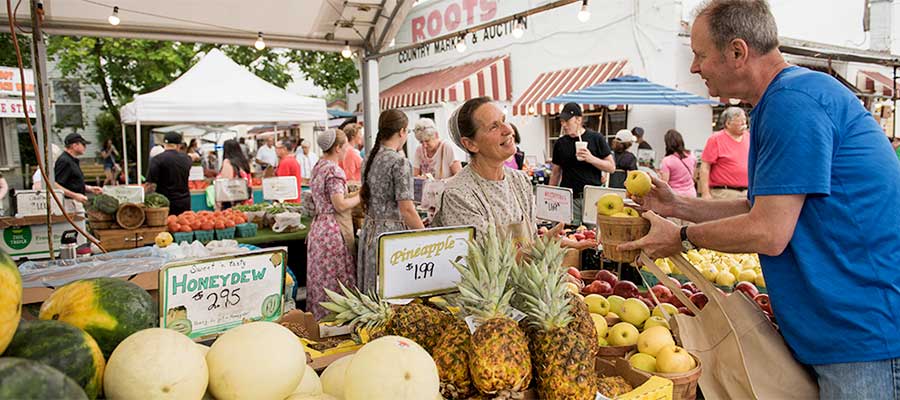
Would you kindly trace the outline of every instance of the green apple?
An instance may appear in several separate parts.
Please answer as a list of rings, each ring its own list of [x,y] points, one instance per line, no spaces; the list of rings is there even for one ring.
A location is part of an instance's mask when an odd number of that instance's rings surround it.
[[[614,325],[609,331],[607,337],[608,343],[613,346],[630,346],[636,344],[640,333],[634,325],[626,322],[621,322]]]
[[[739,275],[737,276],[737,280],[740,281],[754,282],[756,278],[756,273],[751,269],[746,269],[741,271]]]
[[[673,345],[661,349],[657,355],[657,371],[664,373],[681,373],[689,371],[696,366],[696,362],[688,352],[688,351],[678,346]]]
[[[587,305],[591,313],[595,313],[604,316],[610,311],[610,304],[608,300],[602,296],[597,294],[590,294],[584,297],[584,301]]]
[[[633,367],[651,373],[656,372],[656,358],[648,354],[642,353],[634,353],[628,360],[629,364]]]
[[[678,314],[678,309],[674,305],[667,303],[661,303],[654,307],[652,312],[652,316],[661,317],[664,321],[666,318],[662,311],[665,310],[669,317],[673,316]]]
[[[636,196],[645,196],[651,189],[651,181],[650,177],[646,172],[637,170],[628,171],[628,172],[624,186],[628,192]]]
[[[598,337],[606,337],[607,335],[608,325],[606,320],[604,316],[598,314],[592,313],[590,315],[597,333]]]
[[[646,330],[639,335],[637,343],[637,348],[641,353],[645,353],[655,357],[662,349],[670,346],[674,346],[675,342],[668,328],[661,326],[654,326]]]
[[[736,279],[734,275],[728,271],[723,270],[718,273],[715,279],[715,282],[717,285],[730,287],[734,285]]]
[[[611,216],[614,214],[622,211],[624,207],[624,201],[622,197],[616,194],[612,193],[608,193],[600,197],[600,198],[597,202],[597,209],[599,214],[607,216]]]
[[[665,329],[670,329],[670,325],[663,317],[659,316],[650,316],[644,323],[643,329],[646,331],[648,329],[655,326],[661,326],[667,328]]]
[[[637,327],[642,325],[651,315],[649,308],[642,300],[635,298],[631,298],[626,300],[625,300],[622,306],[622,312],[620,315],[623,321],[627,322]]]
[[[609,312],[615,313],[617,316],[621,316],[622,308],[623,303],[625,302],[625,298],[617,295],[612,295],[606,298],[610,305]]]

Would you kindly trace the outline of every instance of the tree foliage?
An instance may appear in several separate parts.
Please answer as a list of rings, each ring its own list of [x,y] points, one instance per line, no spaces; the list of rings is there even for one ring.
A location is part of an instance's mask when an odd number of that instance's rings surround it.
[[[16,55],[15,48],[12,41],[12,35],[8,33],[0,33],[0,66],[15,67],[18,65]],[[19,45],[22,55],[23,63],[25,68],[31,68],[31,57],[30,36],[18,32],[17,36]]]

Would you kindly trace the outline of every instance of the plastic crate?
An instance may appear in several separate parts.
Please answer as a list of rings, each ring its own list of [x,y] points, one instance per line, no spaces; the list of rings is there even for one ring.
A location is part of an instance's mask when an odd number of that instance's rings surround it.
[[[235,232],[236,228],[234,227],[230,227],[232,228],[216,229],[215,232],[215,236],[217,240],[232,239],[235,237]]]
[[[193,241],[194,236],[194,232],[174,232],[173,234],[172,232],[173,240],[176,243],[188,242],[189,243]]]
[[[239,238],[244,238],[256,236],[258,227],[255,223],[244,223],[236,225],[236,236]]]
[[[199,241],[203,243],[207,243],[213,240],[215,232],[214,230],[198,230],[193,232],[194,234],[194,238]]]

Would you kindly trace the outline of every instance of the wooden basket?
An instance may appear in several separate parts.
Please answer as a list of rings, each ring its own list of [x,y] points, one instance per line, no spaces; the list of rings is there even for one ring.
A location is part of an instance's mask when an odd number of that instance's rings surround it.
[[[114,221],[115,217],[113,215],[107,214],[97,210],[93,209],[87,209],[86,214],[88,218],[88,221],[95,222],[93,221],[109,222]]]
[[[622,251],[616,250],[619,244],[636,240],[644,236],[649,232],[650,226],[650,222],[642,217],[613,217],[597,214],[597,222],[600,232],[600,242],[603,247],[603,256],[611,261],[631,263],[640,255],[640,250]]]
[[[142,226],[145,220],[145,214],[143,206],[135,203],[125,203],[120,206],[116,214],[116,220],[121,227],[127,229],[136,229]]]
[[[146,208],[144,212],[146,219],[146,224],[152,227],[161,226],[165,226],[169,211],[168,206],[163,208]]]
[[[702,368],[700,359],[696,355],[688,353],[693,357],[697,364],[695,368],[689,371],[681,373],[667,373],[655,372],[651,373],[632,367],[634,371],[647,376],[656,376],[667,379],[674,383],[672,400],[692,400],[696,399],[696,395],[698,382],[702,372]],[[636,351],[626,354],[626,361]]]

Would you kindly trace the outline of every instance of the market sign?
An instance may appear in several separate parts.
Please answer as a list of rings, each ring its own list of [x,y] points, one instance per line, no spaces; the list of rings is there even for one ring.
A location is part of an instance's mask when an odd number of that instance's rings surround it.
[[[22,86],[20,71],[18,68],[6,67],[0,67],[0,94],[5,95],[21,96]],[[32,69],[24,69],[26,96],[30,97],[35,95],[34,90],[34,74]]]
[[[540,219],[558,222],[562,222],[568,224],[572,222],[573,216],[573,194],[572,189],[545,185],[537,185],[536,190],[536,217]]]
[[[262,190],[264,200],[279,200],[277,201],[292,200],[299,197],[297,179],[295,176],[284,176],[282,177],[276,177],[264,178],[262,181]]]
[[[193,339],[205,338],[217,335],[244,323],[255,321],[275,321],[282,315],[286,260],[286,247],[280,247],[257,251],[240,255],[171,263],[164,266],[159,274],[160,326],[181,332]]]
[[[461,277],[451,261],[464,264],[468,249],[468,241],[474,239],[475,227],[463,227],[438,228],[410,231],[384,233],[378,237],[378,267],[379,275],[378,290],[381,297],[387,299],[407,298],[451,292],[456,290]]]
[[[16,217],[20,218],[28,216],[37,216],[46,215],[47,205],[47,192],[43,190],[21,190],[15,192]],[[51,207],[53,215],[63,215],[59,207],[55,201],[50,198]],[[60,190],[55,191],[58,198],[64,201],[64,193]],[[74,212],[74,207],[70,211],[67,206],[67,212]]]
[[[611,193],[616,194],[623,198],[626,202],[630,202],[627,197],[625,189],[609,188],[587,185],[584,188],[584,198],[582,220],[584,223],[597,224],[597,203],[601,197],[605,194]]]
[[[217,202],[230,201],[243,201],[250,198],[249,185],[247,180],[242,178],[236,178],[232,179],[217,179],[214,181],[215,193],[215,199]]]
[[[121,203],[129,203],[142,204],[144,201],[144,187],[140,185],[109,185],[103,187],[103,194],[109,195],[117,199]]]
[[[25,115],[21,99],[9,98],[0,98],[0,118],[24,118]],[[31,118],[36,118],[36,106],[34,100],[26,100],[29,116]]]
[[[203,168],[202,166],[192,166],[189,171],[189,180],[191,181],[195,181],[204,180],[205,178]]]

